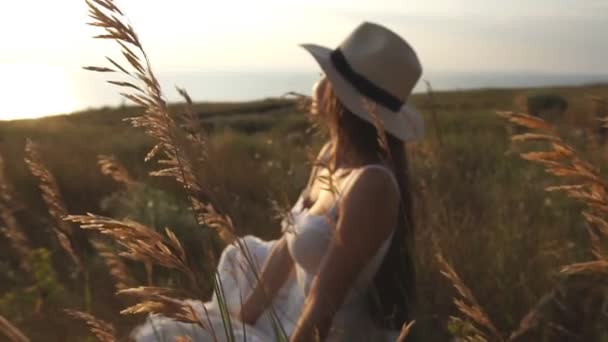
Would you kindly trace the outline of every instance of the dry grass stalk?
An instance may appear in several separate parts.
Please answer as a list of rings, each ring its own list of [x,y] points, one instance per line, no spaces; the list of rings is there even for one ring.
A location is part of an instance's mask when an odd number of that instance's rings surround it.
[[[110,274],[113,278],[115,283],[115,287],[117,290],[121,290],[133,287],[136,283],[129,273],[128,267],[109,245],[99,240],[93,240],[91,243],[103,259],[110,272]]]
[[[463,327],[464,331],[461,331],[460,334],[464,334],[464,336],[460,336],[455,339],[455,341],[476,342],[488,342],[488,339],[485,333],[481,331],[475,326],[469,322],[462,319],[454,316],[450,316],[450,322],[455,324],[461,327]]]
[[[565,275],[586,274],[602,274],[608,277],[608,260],[602,259],[586,262],[577,263],[569,265],[563,267],[560,272]]]
[[[602,249],[600,236],[598,235],[593,227],[588,227],[588,232],[590,237],[591,243],[591,251],[595,258],[599,260],[607,260]]]
[[[176,290],[169,288],[162,287],[146,286],[137,287],[125,289],[118,291],[119,294],[137,296],[135,297],[144,298],[159,295],[168,295],[176,293]]]
[[[588,213],[583,213],[583,215],[588,222],[593,222],[593,224],[588,225],[587,228],[591,243],[591,249],[592,253],[597,260],[608,260],[605,255],[602,246],[602,241],[601,236],[608,236],[608,223],[604,220],[598,217]]]
[[[48,207],[49,214],[56,220],[57,228],[58,228],[67,235],[71,235],[73,232],[73,227],[62,219],[67,215],[64,202],[55,179],[51,172],[45,166],[40,155],[39,146],[28,139],[26,143],[25,152],[25,161],[33,175],[40,181],[39,188],[42,194],[44,200]]]
[[[20,206],[17,199],[14,190],[11,185],[6,174],[6,169],[4,159],[0,153],[0,202],[4,203],[5,205],[14,207],[14,209],[22,207]]]
[[[0,333],[6,336],[10,342],[28,342],[31,340],[25,336],[21,331],[10,322],[2,316],[0,316]]]
[[[3,222],[4,226],[0,228],[0,232],[6,236],[9,241],[11,246],[18,254],[20,262],[20,267],[26,272],[31,270],[31,267],[28,261],[30,256],[33,251],[29,241],[23,232],[16,219],[14,216],[13,211],[0,201],[0,220]]]
[[[195,146],[200,154],[197,156],[198,162],[204,162],[208,160],[208,155],[210,148],[208,141],[208,136],[203,126],[202,121],[199,116],[196,115],[193,109],[193,102],[189,94],[185,89],[177,87],[176,89],[185,102],[184,112],[181,116],[182,128],[189,134],[187,135],[193,146]]]
[[[124,16],[111,0],[85,0],[89,8],[89,14],[93,21],[91,25],[103,28],[105,33],[95,38],[112,39],[118,43],[125,59],[133,70],[130,72],[118,63],[109,59],[113,66],[132,82],[109,81],[125,90],[121,95],[143,107],[145,111],[143,115],[127,119],[134,127],[142,128],[144,132],[158,141],[157,145],[146,156],[145,161],[158,158],[157,163],[164,168],[150,175],[174,178],[185,190],[191,203],[191,207],[199,226],[210,226],[220,233],[220,237],[227,240],[235,234],[230,218],[216,209],[212,203],[216,203],[213,189],[203,189],[204,180],[197,177],[201,174],[196,171],[197,163],[205,159],[205,154],[208,149],[202,134],[196,138],[184,135],[180,127],[169,113],[168,105],[163,97],[160,85],[152,70],[149,60],[133,28],[125,23]],[[111,226],[117,224],[104,218],[95,223],[95,217],[78,217],[86,225],[112,236],[129,251],[126,256],[140,260],[154,260],[179,269],[186,273],[194,284],[197,276],[185,265],[185,254],[172,235],[168,233],[170,242],[157,238],[151,242],[146,240],[146,235],[123,237],[125,229],[119,228],[117,234],[103,225],[109,222]],[[192,103],[186,92],[178,90],[186,101],[186,116],[194,117],[192,109]],[[238,238],[236,242],[253,268],[253,261]],[[90,67],[86,69],[97,71],[117,71],[110,68]],[[173,245],[174,251],[167,247],[167,243]],[[216,292],[222,290],[214,286]],[[132,232],[140,232],[137,228]],[[204,198],[208,203],[202,203]]]
[[[188,277],[193,287],[200,292],[201,288],[197,277],[195,273],[189,266],[186,254],[181,244],[171,230],[165,229],[165,237],[154,230],[139,223],[129,220],[121,221],[97,215],[90,214],[86,215],[68,215],[65,220],[79,224],[84,229],[94,230],[113,239],[126,250],[118,255],[133,260],[143,262],[148,262],[169,268],[178,270]]]
[[[150,314],[160,314],[180,322],[190,324],[194,324],[210,332],[215,341],[217,341],[216,333],[210,321],[209,316],[204,305],[202,306],[206,315],[205,320],[200,316],[190,302],[176,299],[168,296],[173,290],[164,288],[152,287],[138,287],[119,291],[118,294],[122,295],[126,295],[137,298],[141,302],[121,311],[121,314],[139,314],[143,313]]]
[[[590,226],[589,231],[592,253],[598,261],[594,262],[577,264],[564,267],[562,271],[565,274],[572,274],[578,272],[588,272],[592,271],[604,273],[603,269],[605,260],[601,246],[603,241],[608,237],[608,224],[602,217],[608,214],[608,185],[602,180],[598,169],[580,157],[575,150],[556,135],[550,125],[539,118],[533,118],[523,114],[499,113],[500,116],[515,124],[537,131],[542,131],[544,134],[534,133],[529,133],[512,137],[513,140],[525,142],[531,140],[545,142],[550,150],[546,151],[534,151],[521,154],[524,159],[541,164],[545,167],[546,172],[555,176],[566,179],[577,184],[550,186],[545,189],[550,192],[562,192],[567,196],[578,201],[588,208],[582,212],[584,218]]]
[[[115,280],[115,285],[118,290],[128,288],[134,286],[135,282],[128,274],[126,265],[122,261],[119,256],[115,254],[111,248],[101,242],[91,242],[104,260],[112,276]],[[127,190],[133,190],[142,184],[132,179],[127,170],[114,156],[102,155],[98,155],[98,163],[101,173],[110,177],[116,182],[125,186]],[[147,262],[144,265],[146,273],[148,286],[152,284],[152,275],[153,267],[151,263]]]
[[[64,201],[56,181],[53,175],[46,167],[43,162],[37,145],[28,139],[26,142],[25,153],[25,161],[32,174],[39,180],[39,188],[50,215],[55,221],[53,228],[62,247],[69,255],[76,265],[79,271],[83,271],[84,268],[80,258],[73,248],[73,244],[70,239],[73,234],[73,228],[68,222],[64,221],[64,217],[68,214]]]
[[[477,329],[483,329],[490,333],[493,341],[505,341],[501,334],[491,321],[488,316],[478,303],[469,288],[464,283],[452,267],[439,252],[435,257],[439,264],[441,270],[441,274],[445,276],[452,284],[459,294],[462,299],[455,299],[454,302],[459,310],[464,316],[477,324]],[[478,337],[487,338],[484,334]]]
[[[115,342],[119,340],[115,337],[116,333],[114,328],[111,324],[99,319],[95,317],[90,314],[74,310],[65,310],[66,313],[72,317],[82,321],[86,323],[89,329],[96,337],[100,342]]]
[[[522,336],[523,336],[530,331],[538,327],[541,318],[541,314],[539,311],[538,307],[535,307],[526,314],[522,320],[521,320],[517,329],[513,331],[509,337],[509,341],[515,341]]]
[[[108,33],[94,38],[113,39],[121,46],[123,55],[134,71],[130,72],[119,64],[110,59],[110,62],[124,74],[131,77],[137,82],[141,82],[141,87],[127,82],[109,81],[115,85],[132,89],[135,93],[121,93],[124,97],[144,107],[146,111],[141,117],[130,118],[129,120],[134,126],[143,128],[150,135],[158,139],[160,143],[147,155],[146,160],[154,158],[159,153],[168,153],[171,160],[175,161],[176,146],[174,144],[174,134],[178,131],[174,121],[169,114],[167,104],[163,97],[160,86],[151,68],[149,61],[136,33],[132,27],[124,23],[123,15],[115,5],[105,6],[96,1],[85,0],[89,8],[89,15],[94,21],[89,25],[101,27]],[[87,67],[87,69],[95,71],[101,68]]]
[[[507,120],[516,125],[535,130],[540,131],[544,133],[553,133],[555,130],[553,126],[549,124],[545,121],[537,117],[531,115],[520,113],[515,114],[511,112],[498,112],[497,115]]]
[[[198,222],[203,222],[207,227],[212,229],[217,233],[221,240],[228,244],[234,242],[237,237],[233,223],[230,217],[217,212],[214,206],[208,203],[204,203],[195,198],[191,198],[192,205],[197,216]]]
[[[512,137],[513,141],[536,141],[545,142],[550,151],[535,151],[521,154],[524,159],[544,165],[546,173],[568,180],[577,184],[551,186],[544,189],[549,192],[560,192],[586,206],[582,214],[588,225],[587,229],[590,237],[591,252],[595,260],[563,266],[559,273],[566,276],[581,275],[597,275],[604,276],[608,275],[608,261],[602,248],[608,235],[608,223],[604,218],[608,213],[608,187],[600,176],[599,170],[581,158],[572,147],[565,143],[554,132],[550,125],[538,118],[531,118],[527,115],[508,113],[499,113],[500,116],[515,124],[530,129],[534,132]],[[519,327],[511,335],[511,340],[524,335],[530,330],[536,328],[542,319],[539,309],[545,301],[553,299],[554,295],[546,295],[543,300],[522,319]],[[549,322],[549,327],[563,336],[578,337],[562,327]],[[539,131],[543,133],[534,133]]]
[[[425,80],[425,82],[427,89],[428,106],[429,106],[431,113],[432,120],[436,135],[438,143],[439,148],[442,149],[443,147],[443,136],[441,127],[438,119],[437,108],[433,89],[430,82]]]
[[[110,177],[117,183],[125,185],[127,189],[131,189],[138,184],[138,183],[131,178],[126,168],[113,156],[103,155],[98,155],[98,164],[100,168],[102,174]]]
[[[403,324],[400,334],[398,337],[396,342],[406,342],[409,335],[415,323],[415,321],[410,321],[412,322],[407,322]]]
[[[152,69],[148,58],[133,28],[125,22],[124,16],[111,0],[90,1],[85,0],[89,8],[89,15],[93,20],[90,25],[103,28],[106,33],[94,38],[115,40],[121,48],[123,56],[133,70],[129,72],[126,68],[108,57],[108,61],[117,69],[97,67],[85,67],[93,71],[119,72],[131,79],[132,82],[112,81],[109,82],[124,89],[120,95],[145,108],[145,112],[142,116],[126,119],[135,127],[139,127],[160,142],[145,156],[147,161],[159,156],[158,163],[165,168],[151,173],[152,176],[172,177],[184,187],[191,202],[192,208],[200,225],[207,224],[200,219],[208,218],[214,220],[214,228],[219,229],[230,229],[225,225],[219,225],[220,221],[227,223],[224,215],[219,215],[217,210],[209,203],[201,206],[201,197],[213,202],[214,194],[202,187],[203,181],[197,177],[196,163],[205,160],[208,149],[204,135],[192,109],[192,102],[186,91],[178,88],[178,92],[186,101],[185,121],[191,135],[185,136],[182,130],[170,114],[167,104],[163,97],[161,87]],[[229,236],[233,232],[220,232],[224,236]]]
[[[194,324],[206,329],[205,325],[192,306],[183,302],[167,296],[159,295],[155,295],[147,298],[136,304],[121,311],[121,314],[125,315],[130,314],[159,314],[176,320],[183,323]]]
[[[17,202],[16,196],[6,175],[4,160],[0,153],[0,222],[3,222],[3,226],[0,227],[0,231],[9,241],[12,247],[18,254],[20,261],[20,267],[25,271],[32,270],[28,262],[32,249],[28,239],[19,225],[14,213],[20,206]]]
[[[515,142],[519,142],[540,141],[552,141],[561,142],[561,139],[552,135],[544,134],[528,133],[524,133],[526,134],[521,134],[515,135],[511,137],[511,140]]]

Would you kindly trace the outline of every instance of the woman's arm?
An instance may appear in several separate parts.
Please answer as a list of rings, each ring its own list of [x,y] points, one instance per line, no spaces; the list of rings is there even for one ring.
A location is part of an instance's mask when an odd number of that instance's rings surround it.
[[[293,261],[287,247],[286,238],[284,237],[276,242],[265,262],[259,277],[259,281],[256,285],[253,291],[245,301],[241,309],[240,317],[243,322],[253,325],[273,300],[274,295],[278,292],[289,276],[293,268]]]
[[[273,297],[280,289],[287,279],[293,268],[293,261],[288,251],[285,237],[282,237],[275,245],[268,256],[259,276],[259,280],[251,294],[245,301],[241,309],[240,316],[241,320],[249,324],[254,324],[272,301]],[[313,183],[317,172],[317,167],[313,166],[307,185],[307,189]],[[321,160],[328,151],[330,144],[326,143],[321,149],[317,158]]]
[[[312,341],[318,337],[322,341],[327,337],[334,315],[342,304],[346,295],[360,272],[376,253],[396,224],[399,204],[399,194],[390,175],[383,170],[371,168],[362,171],[350,190],[340,203],[340,217],[337,224],[334,238],[320,269],[313,282],[296,328],[291,337],[291,342]]]

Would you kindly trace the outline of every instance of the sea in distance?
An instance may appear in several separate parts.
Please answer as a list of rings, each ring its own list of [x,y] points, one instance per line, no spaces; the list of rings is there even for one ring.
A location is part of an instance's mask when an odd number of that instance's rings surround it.
[[[169,102],[181,101],[175,87],[185,88],[195,101],[246,101],[280,97],[289,92],[296,92],[309,95],[313,84],[319,77],[319,72],[289,71],[282,72],[274,71],[223,71],[183,72],[160,72],[158,76],[166,98]],[[17,103],[13,106],[4,106],[9,112],[0,111],[0,120],[6,120],[66,113],[107,106],[119,106],[130,103],[119,95],[119,89],[105,82],[110,75],[80,70],[62,75],[61,82],[57,83],[57,76],[49,76],[48,83],[41,91],[46,92],[49,98],[45,107],[45,101],[41,98],[37,106],[33,107],[27,103]],[[430,82],[434,90],[461,90],[487,88],[507,88],[581,85],[599,83],[608,83],[608,74],[547,73],[529,72],[425,72],[413,92],[426,92],[425,80]],[[28,98],[36,98],[36,84],[43,85],[39,82],[45,75],[37,75],[37,83],[24,81],[24,87],[28,87]],[[19,97],[10,93],[17,90],[12,86],[3,90],[4,99],[17,101]],[[58,102],[56,107],[49,107],[52,102]],[[49,89],[58,94],[48,94]],[[53,87],[53,83],[62,85]],[[19,110],[24,110],[20,115]]]

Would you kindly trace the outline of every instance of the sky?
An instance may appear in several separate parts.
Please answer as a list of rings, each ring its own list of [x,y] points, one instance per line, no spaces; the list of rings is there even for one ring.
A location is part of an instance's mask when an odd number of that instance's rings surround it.
[[[220,71],[317,71],[315,63],[297,44],[310,42],[333,47],[337,46],[356,25],[365,20],[383,24],[403,36],[416,50],[425,70],[470,72],[501,71],[529,71],[545,73],[605,73],[608,68],[608,0],[426,0],[422,1],[390,0],[226,0],[222,1],[194,0],[115,0],[136,28],[157,72]],[[87,21],[85,0],[6,0],[0,13],[0,29],[3,34],[0,43],[0,96],[13,100],[13,111],[33,93],[48,92],[40,99],[48,105],[58,102],[55,110],[67,110],[71,106],[69,96],[60,93],[69,81],[66,75],[76,72],[82,65],[104,65],[104,56],[116,52],[115,46],[89,38],[98,31],[85,25]]]

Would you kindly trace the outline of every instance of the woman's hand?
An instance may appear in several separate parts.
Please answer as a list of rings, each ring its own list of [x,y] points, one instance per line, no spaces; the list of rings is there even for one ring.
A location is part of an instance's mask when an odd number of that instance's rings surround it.
[[[246,300],[243,304],[239,313],[239,319],[243,322],[250,325],[254,325],[265,310],[265,305],[263,305],[263,302],[259,297],[254,291]]]

